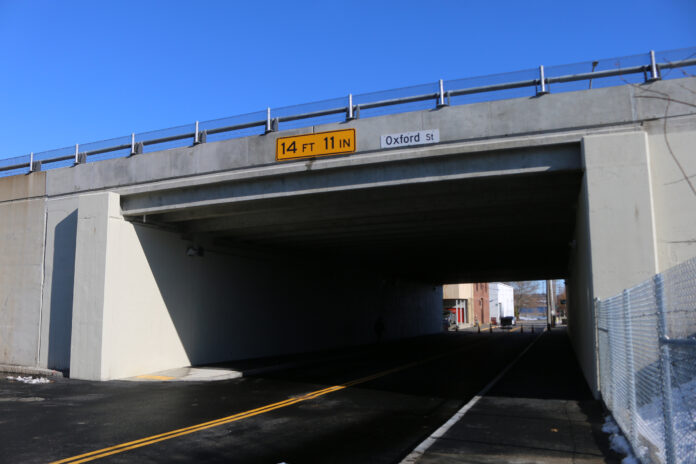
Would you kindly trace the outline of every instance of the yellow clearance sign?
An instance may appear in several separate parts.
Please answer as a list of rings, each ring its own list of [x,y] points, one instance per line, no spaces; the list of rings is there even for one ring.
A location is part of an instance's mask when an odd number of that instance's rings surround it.
[[[276,160],[280,161],[292,159],[342,154],[356,152],[356,140],[355,129],[346,129],[334,131],[278,138],[276,145]]]

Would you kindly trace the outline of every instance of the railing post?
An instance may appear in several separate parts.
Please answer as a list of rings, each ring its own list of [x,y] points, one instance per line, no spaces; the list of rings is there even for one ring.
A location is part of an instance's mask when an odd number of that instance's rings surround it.
[[[445,102],[445,98],[444,85],[442,78],[439,81],[439,87],[438,102],[437,107],[439,108],[450,105],[449,104],[449,102]]]
[[[353,101],[352,94],[349,94],[348,99],[348,104],[346,120],[351,120],[355,119],[353,109]]]
[[[197,145],[200,143],[199,138],[199,121],[196,121],[195,123],[194,140],[193,144],[196,145]]]
[[[142,142],[138,142],[136,143],[135,139],[135,135],[133,132],[131,135],[131,151],[130,156],[139,155],[137,154],[142,154],[144,149],[144,143]]]
[[[540,84],[540,88],[536,95],[539,96],[544,95],[549,93],[546,87],[544,68],[543,64],[542,66],[539,66],[539,71],[540,79],[539,77]]]
[[[673,408],[672,401],[671,370],[671,363],[669,345],[663,342],[667,337],[666,310],[664,288],[664,278],[662,274],[658,274],[654,277],[655,289],[655,295],[657,310],[658,336],[660,351],[660,359],[663,412],[665,452],[665,459],[667,464],[672,464],[676,463],[676,458],[674,438]]]
[[[278,123],[277,124],[277,119],[271,119],[271,111],[270,107],[267,107],[267,117],[266,124],[265,133],[268,133],[276,131]]]
[[[659,70],[656,63],[654,50],[650,50],[650,79],[647,81],[654,81],[659,80],[661,79]]]
[[[625,346],[627,357],[628,389],[628,403],[630,426],[630,433],[629,437],[632,446],[636,449],[638,442],[638,437],[636,419],[637,414],[636,389],[635,368],[633,346],[632,321],[630,299],[630,290],[623,290],[623,315],[625,335]]]
[[[612,337],[611,339],[612,328],[611,317],[606,316],[607,327],[606,338],[606,348],[607,352],[606,356],[608,361],[607,379],[608,387],[608,394],[605,402],[611,411],[614,407],[614,385],[613,368],[614,360],[612,346]],[[603,311],[604,302],[598,302],[600,311]]]
[[[28,172],[30,173],[34,171],[34,167],[33,158],[34,154],[32,151],[30,154],[30,159],[29,168]]]
[[[74,165],[82,164],[82,163],[86,162],[86,156],[83,152],[82,157],[79,151],[79,144],[76,144],[75,147],[74,161]]]

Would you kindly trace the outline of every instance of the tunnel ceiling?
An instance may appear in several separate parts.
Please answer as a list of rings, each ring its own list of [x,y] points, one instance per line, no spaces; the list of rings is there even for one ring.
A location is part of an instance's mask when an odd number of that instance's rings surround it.
[[[348,263],[355,263],[385,270],[403,277],[436,283],[561,278],[566,276],[582,174],[579,169],[519,174],[487,176],[453,180],[440,180],[249,201],[201,208],[191,211],[150,215],[146,221],[175,227],[188,237],[205,237],[219,247],[235,250],[260,249],[288,255],[289,259],[323,258],[338,266]]]

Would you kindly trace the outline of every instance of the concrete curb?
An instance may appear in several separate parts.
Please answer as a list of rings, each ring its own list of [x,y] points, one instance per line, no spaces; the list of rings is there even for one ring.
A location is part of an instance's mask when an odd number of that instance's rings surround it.
[[[10,374],[33,375],[41,376],[58,377],[63,377],[63,373],[59,371],[44,368],[24,366],[12,365],[0,364],[0,373]]]
[[[310,366],[324,362],[348,358],[352,355],[347,354],[325,358],[320,358],[301,361],[294,361],[252,368],[244,370],[204,367],[192,367],[178,368],[121,379],[134,382],[150,382],[154,381],[169,382],[194,381],[203,382],[226,380],[251,376],[280,371],[294,368]],[[177,370],[195,370],[196,372],[193,376],[189,375],[175,376]],[[211,375],[206,375],[205,370],[211,371]],[[219,373],[226,370],[228,375]],[[164,377],[172,376],[172,378],[164,378]]]
[[[290,369],[312,366],[326,362],[338,361],[354,357],[355,353],[351,352],[294,361],[290,361],[256,367],[252,367],[245,369],[233,369],[222,366],[215,365],[189,366],[124,378],[113,380],[122,380],[134,382],[147,382],[158,381],[165,382],[196,381],[207,382],[211,381],[228,380],[234,378],[240,378],[253,376]],[[217,375],[208,376],[202,375],[196,378],[181,376],[169,379],[164,379],[146,378],[149,376],[171,376],[174,370],[198,369],[201,373],[207,369],[214,370],[226,370],[234,376],[221,378]],[[366,345],[362,348],[370,348],[376,345]],[[399,340],[393,340],[385,343],[397,342]]]

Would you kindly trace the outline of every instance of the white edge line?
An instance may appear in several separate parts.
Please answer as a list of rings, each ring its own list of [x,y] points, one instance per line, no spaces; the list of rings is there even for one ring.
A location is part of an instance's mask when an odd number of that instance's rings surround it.
[[[468,412],[502,377],[517,363],[545,332],[545,331],[538,336],[509,364],[474,397],[458,411],[444,424],[422,442],[407,456],[399,464],[415,464],[419,459],[432,445],[436,440],[440,438]]]

